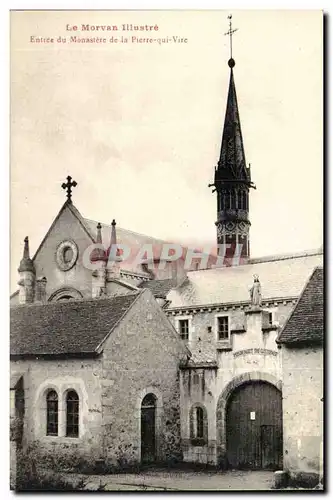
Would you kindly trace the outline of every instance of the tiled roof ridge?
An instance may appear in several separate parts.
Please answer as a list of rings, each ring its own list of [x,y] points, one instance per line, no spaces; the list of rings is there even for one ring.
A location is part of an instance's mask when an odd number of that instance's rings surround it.
[[[130,292],[127,292],[123,294],[119,294],[112,296],[101,297],[91,298],[93,297],[85,298],[86,297],[78,298],[74,298],[67,301],[52,301],[44,303],[40,302],[36,302],[23,304],[14,304],[10,307],[13,309],[27,307],[31,308],[34,307],[46,306],[57,305],[63,305],[77,303],[85,303],[93,302],[110,301],[120,297],[126,297],[130,295],[137,295],[142,294],[145,290],[136,287],[137,289]]]
[[[248,266],[252,264],[256,264],[270,262],[286,260],[298,258],[307,257],[318,255],[323,255],[323,249],[317,249],[315,250],[310,250],[297,253],[284,254],[267,256],[249,259],[247,262],[243,262],[237,265],[233,266],[214,267],[202,269],[194,270],[188,270],[187,273],[198,273],[204,271],[214,271],[218,269],[229,269],[237,267],[242,267]]]
[[[248,264],[275,261],[286,260],[296,258],[300,258],[310,256],[319,255],[323,254],[323,249],[312,249],[308,250],[304,250],[304,251],[287,254],[282,254],[272,255],[249,259]]]
[[[148,238],[156,240],[162,243],[170,243],[169,241],[159,238],[145,234],[130,230],[126,228],[121,227],[117,225],[117,230],[121,229],[119,230],[125,231],[132,234]],[[98,221],[93,220],[95,219],[84,218],[87,222],[94,223],[98,224]],[[108,223],[100,222],[102,226],[106,226],[111,227],[111,223]]]

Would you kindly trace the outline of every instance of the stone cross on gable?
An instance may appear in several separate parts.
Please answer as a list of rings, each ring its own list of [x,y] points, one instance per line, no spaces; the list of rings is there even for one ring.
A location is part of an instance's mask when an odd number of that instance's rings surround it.
[[[72,188],[77,186],[77,183],[74,179],[72,182],[72,178],[71,176],[67,176],[67,182],[62,184],[62,188],[66,190],[67,190],[67,198],[71,203],[72,192]]]

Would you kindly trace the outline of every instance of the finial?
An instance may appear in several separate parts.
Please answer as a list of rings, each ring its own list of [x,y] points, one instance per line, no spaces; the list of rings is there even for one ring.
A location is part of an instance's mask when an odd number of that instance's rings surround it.
[[[30,258],[29,251],[29,239],[27,235],[24,239],[24,245],[23,258],[28,258],[28,259]]]
[[[72,182],[72,178],[71,176],[67,176],[67,182],[62,184],[62,188],[68,191],[66,193],[68,201],[71,202],[72,192],[72,187],[76,187],[77,185],[77,183],[74,179]]]
[[[117,246],[116,224],[116,223],[115,219],[113,219],[111,225],[111,238],[109,251],[109,253],[114,245],[116,248],[115,260],[117,261],[117,259],[120,255],[120,250]],[[115,256],[112,253],[113,257]],[[113,260],[113,259],[114,258],[110,259]]]
[[[102,239],[101,230],[102,227],[100,222],[98,222],[97,227],[97,243],[102,243]]]
[[[20,266],[19,267],[18,272],[28,271],[35,272],[35,270],[33,262],[31,258],[30,259],[29,244],[29,239],[27,235],[24,239],[24,244],[23,257],[20,262]]]
[[[91,261],[94,262],[103,261],[107,260],[106,254],[104,250],[102,248],[98,247],[94,248],[91,254]],[[100,222],[98,222],[97,227],[97,231],[96,244],[100,246],[102,245],[102,235],[101,230],[102,226]]]
[[[232,36],[238,29],[239,28],[233,29],[232,28],[232,15],[230,15],[228,16],[229,22],[229,30],[223,35],[229,35],[230,37],[230,58],[228,62],[229,67],[232,69],[235,65],[235,61],[232,57]]]

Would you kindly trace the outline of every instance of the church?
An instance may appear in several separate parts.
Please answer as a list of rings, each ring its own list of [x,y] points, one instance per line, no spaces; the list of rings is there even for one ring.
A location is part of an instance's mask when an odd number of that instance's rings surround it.
[[[216,242],[217,253],[208,254],[203,267],[200,258],[193,255],[189,266],[185,264],[187,250],[184,246],[176,259],[163,248],[171,243],[117,227],[115,220],[107,226],[83,217],[72,201],[76,181],[69,176],[63,186],[68,197],[33,256],[26,236],[19,268],[19,289],[11,297],[11,414],[13,425],[11,449],[34,449],[43,463],[94,471],[101,463],[106,470],[145,463],[171,463],[182,461],[236,469],[241,468],[278,470],[284,468],[283,429],[283,374],[281,350],[276,340],[314,270],[323,265],[323,249],[296,254],[250,258],[250,191],[255,188],[250,167],[246,163],[234,75],[235,59],[228,60],[230,76],[220,154],[211,186],[217,197]],[[136,254],[143,247],[152,249],[145,263],[133,257],[123,258],[122,251],[127,247]]]

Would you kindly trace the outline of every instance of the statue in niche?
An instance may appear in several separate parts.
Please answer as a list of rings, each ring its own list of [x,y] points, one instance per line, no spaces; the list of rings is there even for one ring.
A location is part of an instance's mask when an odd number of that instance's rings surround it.
[[[254,307],[260,307],[261,305],[262,299],[261,290],[261,286],[258,275],[254,275],[254,281],[252,286],[250,289],[251,306]]]

